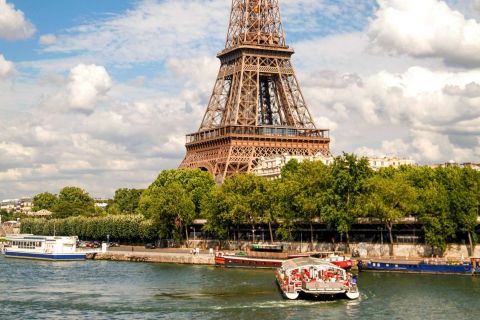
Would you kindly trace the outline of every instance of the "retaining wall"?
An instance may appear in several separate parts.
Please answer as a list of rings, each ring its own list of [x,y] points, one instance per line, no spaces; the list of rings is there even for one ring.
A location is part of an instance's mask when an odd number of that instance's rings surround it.
[[[214,255],[210,254],[201,254],[193,255],[189,253],[175,253],[153,252],[140,252],[118,251],[111,251],[113,252],[87,254],[87,259],[96,260],[121,261],[138,262],[164,263],[187,264],[210,265],[214,265]]]

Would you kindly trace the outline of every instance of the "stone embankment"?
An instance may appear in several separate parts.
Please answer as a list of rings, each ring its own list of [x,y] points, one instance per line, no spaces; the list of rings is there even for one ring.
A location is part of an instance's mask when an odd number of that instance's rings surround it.
[[[208,265],[214,265],[214,255],[210,253],[205,253],[193,254],[188,251],[190,250],[183,250],[179,249],[174,251],[172,250],[154,250],[148,251],[137,248],[133,248],[133,250],[127,250],[124,248],[114,250],[110,250],[104,253],[91,253],[87,254],[87,259],[94,260],[120,261],[135,262],[164,263],[185,264]]]

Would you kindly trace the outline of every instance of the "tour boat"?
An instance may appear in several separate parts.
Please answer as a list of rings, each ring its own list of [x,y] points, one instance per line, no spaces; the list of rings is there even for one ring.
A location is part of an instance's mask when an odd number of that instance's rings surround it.
[[[281,256],[277,253],[271,253],[270,255],[258,256],[252,253],[248,255],[244,253],[229,254],[221,252],[217,252],[215,258],[215,263],[217,266],[232,267],[261,268],[279,268],[285,260],[302,257],[314,257],[334,264],[346,270],[350,269],[352,266],[352,260],[344,256],[337,255],[332,252],[327,253],[325,252],[318,252],[294,254],[284,254]]]
[[[76,244],[79,238],[75,237],[43,236],[29,235],[12,235],[5,238],[9,242],[9,246],[4,248],[5,257],[12,258],[37,259],[40,260],[61,260],[65,261],[78,260],[85,260],[86,254],[88,252],[81,252],[77,251]]]
[[[355,299],[359,298],[359,291],[357,285],[357,278],[343,269],[327,261],[311,257],[302,257],[286,260],[283,262],[281,267],[275,272],[277,283],[284,296],[288,299],[294,300],[302,296],[308,297],[328,299],[345,297],[349,299]]]
[[[471,258],[470,261],[447,261],[445,260],[432,258],[419,261],[389,260],[360,260],[358,263],[358,267],[360,271],[377,271],[392,272],[415,273],[444,274],[458,274],[473,275],[480,274],[480,258]]]

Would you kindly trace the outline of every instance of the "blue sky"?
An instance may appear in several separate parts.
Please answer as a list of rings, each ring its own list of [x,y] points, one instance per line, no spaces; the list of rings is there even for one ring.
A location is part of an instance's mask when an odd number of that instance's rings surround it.
[[[37,35],[27,40],[16,42],[0,42],[0,50],[6,55],[11,56],[12,61],[18,61],[42,58],[48,58],[48,56],[39,54],[38,45],[38,37],[43,34],[54,34],[72,27],[98,19],[102,19],[116,13],[120,13],[134,6],[136,2],[128,1],[106,0],[97,1],[93,0],[73,1],[51,0],[46,1],[30,0],[19,0],[15,1],[8,1],[18,9],[22,11],[35,26],[37,30]]]
[[[21,10],[36,29],[35,35],[31,38],[19,41],[0,42],[0,52],[14,62],[45,60],[52,60],[71,57],[89,51],[89,47],[75,50],[49,51],[47,46],[39,45],[39,38],[43,35],[52,34],[56,36],[69,35],[78,32],[78,26],[99,26],[124,15],[129,11],[134,11],[142,1],[89,0],[79,1],[70,1],[50,0],[46,1],[24,0],[13,0],[8,2],[13,4],[17,10]],[[375,1],[365,1],[361,2],[351,1],[323,1],[322,6],[314,5],[305,6],[303,1],[288,1],[288,14],[283,18],[289,42],[293,44],[298,41],[317,38],[339,33],[345,33],[363,30],[368,23],[368,19],[377,6]],[[161,56],[153,60],[135,62],[134,67],[130,65],[128,67],[115,65],[113,61],[101,61],[110,68],[110,72],[120,80],[125,80],[140,75],[154,77],[156,73],[163,70],[163,60]],[[228,19],[228,15],[219,20],[218,24],[225,27],[218,30],[221,37],[214,38],[206,52],[212,56],[222,47]],[[185,11],[181,19],[189,19],[190,13]],[[229,1],[225,1],[225,9],[228,9]],[[158,1],[157,3],[168,3],[168,1]]]
[[[44,190],[56,192],[65,185],[78,185],[96,196],[110,196],[119,187],[146,187],[162,169],[177,167],[184,155],[185,134],[197,130],[209,99],[219,65],[215,55],[224,48],[231,0],[154,0],[120,1],[0,0],[0,199],[33,195]],[[280,5],[288,44],[296,50],[293,60],[303,93],[319,127],[331,129],[332,153],[354,152],[360,155],[395,155],[412,158],[421,163],[480,161],[480,0],[341,0],[282,0]]]

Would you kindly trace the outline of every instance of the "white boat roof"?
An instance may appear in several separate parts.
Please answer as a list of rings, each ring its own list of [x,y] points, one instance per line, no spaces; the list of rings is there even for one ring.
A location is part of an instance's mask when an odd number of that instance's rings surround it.
[[[301,257],[292,259],[285,260],[282,264],[282,268],[286,270],[295,269],[306,266],[315,265],[329,267],[343,270],[343,269],[325,260],[311,257]]]
[[[78,237],[58,236],[45,236],[29,234],[18,234],[14,235],[9,235],[5,238],[10,241],[29,240],[51,240],[70,239],[75,239]]]

